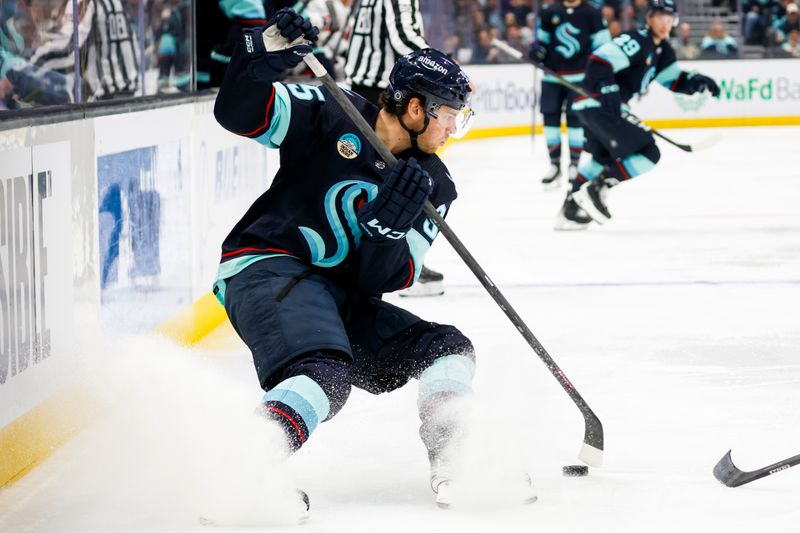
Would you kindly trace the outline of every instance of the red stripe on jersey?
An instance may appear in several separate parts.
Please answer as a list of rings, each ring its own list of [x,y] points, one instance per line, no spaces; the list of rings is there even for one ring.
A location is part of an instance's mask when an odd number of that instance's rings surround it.
[[[609,66],[612,66],[610,62],[593,54],[589,56],[589,60],[592,60],[603,63]]]
[[[237,250],[231,252],[223,253],[221,257],[224,258],[245,253],[246,252],[268,252],[281,253],[289,255],[294,255],[290,252],[285,250],[274,248],[245,248]]]
[[[400,289],[404,289],[408,287],[412,284],[414,276],[415,270],[414,265],[412,259],[409,258],[409,266],[411,271],[408,279],[404,286]]]
[[[269,126],[270,118],[270,111],[274,100],[275,94],[275,88],[273,84],[271,94],[268,102],[266,108],[265,118],[265,122],[260,126],[254,130],[250,132],[241,134],[242,136],[251,137],[265,129]]]

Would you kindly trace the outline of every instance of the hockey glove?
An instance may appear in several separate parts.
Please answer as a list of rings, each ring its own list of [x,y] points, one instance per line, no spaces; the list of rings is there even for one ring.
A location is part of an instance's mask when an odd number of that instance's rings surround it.
[[[407,160],[399,160],[392,169],[374,199],[362,207],[357,216],[360,225],[368,237],[376,240],[395,239],[402,239],[422,212],[423,206],[432,190],[432,180],[428,172],[421,168],[413,157]]]
[[[619,86],[615,83],[604,83],[599,88],[599,99],[602,111],[615,120],[621,116],[621,107],[622,103]]]
[[[541,44],[538,40],[532,43],[529,53],[529,59],[535,64],[543,64],[547,55],[547,48]]]
[[[276,81],[282,72],[294,68],[302,61],[304,56],[312,52],[311,42],[316,41],[319,30],[307,20],[290,8],[283,8],[278,11],[268,22],[264,28],[247,29],[243,30],[245,47],[248,54],[256,59],[250,63],[249,67],[252,77],[266,81]]]
[[[707,89],[713,97],[717,97],[720,93],[720,89],[716,82],[712,78],[699,74],[696,73],[688,75],[687,82],[693,93],[700,92]]]

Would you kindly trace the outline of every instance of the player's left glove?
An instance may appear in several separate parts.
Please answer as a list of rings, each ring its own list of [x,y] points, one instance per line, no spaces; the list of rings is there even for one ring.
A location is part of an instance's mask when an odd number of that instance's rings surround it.
[[[704,90],[708,90],[714,98],[720,94],[720,89],[716,82],[710,77],[700,74],[695,73],[693,74],[688,74],[687,83],[693,92],[701,92]]]
[[[391,171],[374,199],[362,207],[357,216],[360,225],[368,237],[374,240],[396,239],[403,239],[422,211],[424,204],[432,190],[432,180],[428,172],[422,168],[414,158],[399,160]]]
[[[622,111],[622,101],[619,87],[615,82],[601,84],[599,88],[599,99],[602,111],[615,120],[620,118]]]

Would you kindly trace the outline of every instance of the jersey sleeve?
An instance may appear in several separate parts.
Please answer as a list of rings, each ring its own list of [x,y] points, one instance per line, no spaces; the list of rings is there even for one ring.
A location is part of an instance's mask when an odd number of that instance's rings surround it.
[[[607,21],[602,16],[601,11],[597,11],[593,13],[592,22],[592,29],[593,33],[590,36],[592,50],[596,50],[601,46],[611,41],[611,35],[609,30]]]
[[[353,262],[352,276],[359,291],[365,294],[377,295],[403,289],[412,285],[418,279],[427,252],[438,234],[438,230],[432,219],[428,218],[423,212],[403,239],[379,241],[363,240]],[[433,155],[420,163],[431,175],[435,184],[429,199],[442,217],[446,217],[450,206],[457,196],[454,185],[445,166],[437,156]]]
[[[678,65],[674,51],[666,42],[662,47],[662,56],[654,80],[671,91],[686,94],[692,94],[693,90],[687,82],[690,76],[688,72],[683,71]]]
[[[287,139],[302,137],[304,131],[315,128],[319,121],[327,98],[320,87],[298,84],[285,84],[275,81],[281,72],[273,73],[256,68],[263,59],[263,43],[260,52],[256,44],[260,44],[260,33],[250,33],[246,30],[236,46],[215,103],[214,112],[216,120],[228,131],[254,140],[270,148],[280,148]]]
[[[428,44],[423,36],[421,13],[418,4],[418,0],[384,0],[385,22],[391,46],[398,55],[406,55],[414,51],[427,48]]]

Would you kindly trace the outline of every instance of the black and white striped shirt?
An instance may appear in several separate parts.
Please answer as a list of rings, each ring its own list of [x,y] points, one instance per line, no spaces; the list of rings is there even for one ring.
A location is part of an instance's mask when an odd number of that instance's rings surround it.
[[[422,18],[419,7],[419,0],[362,0],[357,13],[345,64],[345,73],[350,84],[372,87],[385,88],[392,68],[399,57],[429,46],[423,37]]]
[[[92,101],[112,97],[119,94],[132,95],[138,86],[139,68],[139,55],[135,29],[131,23],[122,0],[78,0],[77,40],[80,53],[81,76],[83,80],[82,101]],[[29,61],[39,67],[63,73],[71,79],[74,74],[74,37],[72,0],[66,0],[64,15],[60,26],[48,42],[37,49]]]

